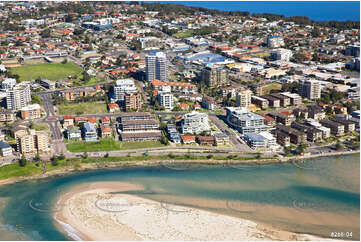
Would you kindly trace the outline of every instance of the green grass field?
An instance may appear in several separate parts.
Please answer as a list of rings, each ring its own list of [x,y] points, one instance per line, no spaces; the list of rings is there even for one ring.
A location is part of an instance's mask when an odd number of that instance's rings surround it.
[[[67,144],[67,149],[71,152],[97,152],[104,151],[123,150],[134,149],[147,148],[158,147],[165,146],[158,141],[154,141],[132,142],[122,142],[111,139],[103,139],[96,142],[78,142]]]
[[[178,38],[186,38],[190,37],[194,35],[194,31],[192,30],[187,30],[183,32],[180,32],[173,34],[173,37]]]
[[[71,115],[78,114],[76,115],[87,114],[107,113],[107,107],[105,103],[78,103],[74,104],[68,104],[60,105],[58,106],[59,114],[64,115]]]
[[[12,74],[16,74],[20,76],[20,81],[29,81],[34,80],[39,77],[45,79],[53,80],[53,81],[65,79],[69,76],[81,75],[82,69],[74,63],[69,62],[65,64],[60,63],[48,64],[26,65],[19,67],[14,67],[10,69]]]

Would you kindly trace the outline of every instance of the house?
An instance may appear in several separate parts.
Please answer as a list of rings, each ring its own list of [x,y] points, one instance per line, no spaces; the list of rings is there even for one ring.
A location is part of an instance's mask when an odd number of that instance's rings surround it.
[[[195,136],[190,136],[182,135],[181,137],[183,145],[184,144],[190,144],[195,143]]]
[[[90,117],[86,120],[96,126],[97,124],[97,119],[93,117]]]
[[[65,129],[70,126],[74,126],[74,119],[72,115],[67,115],[63,116],[63,128]]]
[[[101,119],[101,123],[104,125],[110,125],[110,117],[106,116],[103,116]]]
[[[10,145],[9,144],[2,141],[0,141],[0,153],[2,157],[4,157],[12,155],[12,149]]]
[[[80,127],[74,126],[67,126],[66,135],[67,135],[67,139],[72,140],[80,140],[81,136],[81,132],[79,128]]]
[[[95,128],[93,124],[89,122],[86,122],[82,131],[83,138],[86,142],[93,141],[97,141],[97,133]]]
[[[197,141],[199,144],[200,145],[212,146],[215,145],[215,137],[213,136],[197,136]]]
[[[76,118],[75,116],[75,122],[78,124],[87,122],[88,119],[85,117],[81,116],[77,116]]]
[[[197,104],[197,103],[193,105],[193,109],[196,110],[200,110],[201,108],[200,104]]]
[[[102,125],[100,126],[101,136],[102,138],[111,137],[112,133],[111,135],[111,130],[110,126],[106,125]]]
[[[189,110],[189,105],[186,103],[182,103],[179,105],[181,110],[185,111]]]
[[[108,105],[109,112],[113,113],[119,111],[120,111],[119,105],[115,103],[112,103]]]

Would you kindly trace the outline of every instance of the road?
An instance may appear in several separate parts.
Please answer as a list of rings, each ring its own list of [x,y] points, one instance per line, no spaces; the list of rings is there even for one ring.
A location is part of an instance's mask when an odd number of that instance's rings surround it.
[[[48,124],[50,128],[51,136],[52,150],[51,150],[53,154],[59,154],[63,153],[64,154],[67,152],[65,144],[63,140],[63,136],[61,131],[59,127],[59,119],[55,114],[55,113],[51,97],[52,96],[48,93],[42,93],[44,94],[40,94],[40,96],[42,100],[44,109],[47,115],[46,118],[44,118],[43,122]]]

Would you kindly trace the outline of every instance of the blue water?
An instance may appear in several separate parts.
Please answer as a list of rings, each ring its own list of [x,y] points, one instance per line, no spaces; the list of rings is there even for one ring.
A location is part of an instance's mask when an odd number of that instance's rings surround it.
[[[236,1],[204,1],[200,2],[194,1],[165,1],[164,3],[171,3],[180,4],[188,6],[202,7],[210,9],[215,9],[225,11],[247,11],[251,14],[256,13],[266,13],[281,14],[288,17],[293,16],[306,16],[313,20],[320,21],[338,20],[339,21],[353,20],[358,21],[360,20],[360,1],[306,1],[302,2],[298,1],[285,1],[281,2],[273,1],[258,1],[250,2],[244,1],[240,2]]]
[[[103,181],[115,181],[126,182],[143,186],[145,190],[135,191],[137,195],[158,201],[162,201],[211,210],[217,212],[252,220],[290,231],[313,234],[328,237],[332,231],[343,231],[353,232],[353,240],[359,240],[360,188],[360,155],[355,155],[313,159],[304,163],[286,164],[222,166],[207,167],[194,165],[189,170],[188,166],[176,167],[153,167],[131,168],[78,172],[64,176],[0,186],[0,233],[0,240],[70,240],[68,236],[59,230],[53,217],[52,206],[58,200],[60,195],[76,185],[92,182]],[[222,206],[210,208],[211,201],[218,201]],[[200,200],[209,202],[200,204]]]

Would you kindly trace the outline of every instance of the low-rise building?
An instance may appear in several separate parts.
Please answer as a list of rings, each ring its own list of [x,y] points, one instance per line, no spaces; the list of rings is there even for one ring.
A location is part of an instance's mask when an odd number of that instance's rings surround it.
[[[296,120],[295,116],[293,114],[286,112],[276,112],[278,113],[273,113],[267,114],[270,116],[274,118],[275,118],[277,123],[280,123],[286,126],[290,126],[292,122]]]
[[[184,144],[190,144],[195,143],[195,136],[183,135],[181,137],[183,145]]]
[[[307,106],[308,112],[308,117],[316,120],[321,120],[325,118],[326,114],[321,107],[320,107],[316,105],[310,105],[312,106]]]
[[[343,126],[344,124],[344,132],[346,132],[346,133],[355,131],[355,123],[349,120],[344,119],[339,117],[334,117],[329,120],[342,124]]]
[[[273,93],[275,94],[269,94],[272,96],[280,100],[280,104],[282,107],[286,107],[290,105],[290,98],[286,96],[279,94]]]
[[[252,104],[254,104],[258,106],[263,109],[267,109],[269,106],[269,102],[268,100],[261,97],[256,96],[252,96],[251,100]]]
[[[313,142],[317,141],[322,139],[322,131],[313,127],[303,124],[297,122],[293,122],[291,125],[291,127],[300,131],[307,134],[307,140]]]
[[[261,135],[257,133],[256,133],[251,132],[244,135],[243,138],[248,145],[253,148],[256,149],[266,148],[267,147],[266,138]]]
[[[15,113],[13,111],[9,110],[2,110],[0,113],[0,122],[11,122],[15,121],[16,117],[15,118]]]
[[[281,131],[286,134],[290,137],[290,142],[294,144],[298,144],[305,143],[307,139],[307,138],[306,134],[302,133],[297,130],[290,127],[281,125],[277,125],[276,128],[276,130]]]
[[[197,141],[199,144],[200,145],[212,146],[215,145],[215,137],[211,136],[197,136]]]
[[[319,121],[322,125],[331,129],[331,133],[334,135],[343,135],[344,133],[344,125],[341,124],[330,120],[328,119],[323,119]]]
[[[286,133],[280,130],[276,130],[275,132],[277,143],[285,147],[291,146],[290,145],[290,136]]]
[[[209,131],[210,127],[208,119],[208,115],[204,113],[200,113],[195,111],[192,112],[184,115],[184,119],[182,125],[182,133],[185,134],[189,133],[192,134],[198,134],[204,131]]]
[[[25,120],[32,119],[37,119],[41,117],[41,108],[39,104],[33,104],[22,108],[21,111],[21,118]]]
[[[295,93],[283,92],[279,94],[289,98],[290,100],[290,104],[295,106],[300,104],[302,103],[302,99],[301,96]]]
[[[100,126],[101,136],[102,138],[111,137],[111,135],[112,135],[110,126],[106,125],[102,125]]]
[[[266,95],[262,95],[261,97],[267,100],[268,100],[269,104],[269,106],[276,108],[279,108],[280,106],[280,101],[279,99],[267,94]]]
[[[223,145],[229,144],[230,141],[229,136],[221,132],[216,132],[218,133],[214,133],[215,143],[217,146],[222,145]]]
[[[124,133],[124,132],[120,134],[120,137],[122,141],[143,141],[156,140],[160,140],[162,136],[161,132],[160,131],[156,131],[154,132],[135,132],[131,133],[131,132]]]
[[[5,141],[0,141],[0,153],[2,157],[4,157],[12,155],[12,150],[11,146],[7,143],[3,142]]]
[[[208,96],[204,96],[202,99],[202,107],[208,110],[212,110],[211,111],[215,110],[216,106],[216,102],[215,102],[214,98]]]

